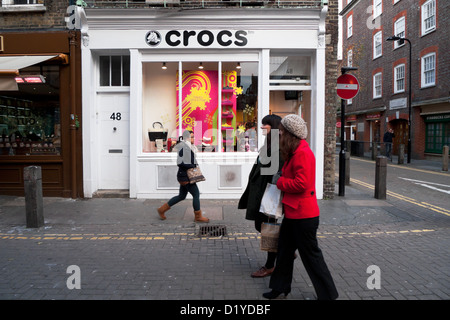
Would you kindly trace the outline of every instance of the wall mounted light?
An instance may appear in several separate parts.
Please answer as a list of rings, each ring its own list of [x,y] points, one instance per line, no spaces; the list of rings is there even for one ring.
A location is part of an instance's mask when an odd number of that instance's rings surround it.
[[[165,70],[167,69],[166,63],[164,62],[163,61],[162,69]]]
[[[20,84],[29,83],[35,83],[33,84],[40,83],[45,83],[45,78],[41,75],[25,75],[16,77],[15,78],[16,83],[22,83]]]
[[[241,69],[240,61],[239,63],[238,61],[236,68],[237,69]]]
[[[199,69],[203,69],[204,68],[202,64],[202,62],[200,62],[198,67]]]

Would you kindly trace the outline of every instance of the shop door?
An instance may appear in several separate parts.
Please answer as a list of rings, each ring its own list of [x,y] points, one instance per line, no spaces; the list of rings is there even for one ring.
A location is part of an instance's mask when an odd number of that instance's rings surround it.
[[[129,189],[129,116],[129,93],[99,93],[98,97],[99,115],[98,113],[99,125],[99,144],[100,148],[99,153],[100,160],[99,167],[99,189]]]
[[[394,131],[395,136],[393,139],[393,153],[394,155],[398,155],[399,149],[400,144],[403,144],[405,147],[405,153],[407,152],[408,140],[408,124],[407,120],[399,119],[390,122],[391,126]]]

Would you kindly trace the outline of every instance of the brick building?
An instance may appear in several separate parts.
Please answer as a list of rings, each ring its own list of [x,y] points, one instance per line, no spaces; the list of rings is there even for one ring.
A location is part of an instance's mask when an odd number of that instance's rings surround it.
[[[176,137],[187,122],[182,117],[183,126],[176,125],[179,99],[184,93],[174,87],[179,78],[178,67],[183,71],[196,69],[198,64],[204,66],[208,76],[215,81],[215,74],[219,74],[218,108],[226,108],[217,114],[197,115],[197,120],[205,115],[204,124],[215,125],[224,138],[204,135],[195,138],[202,148],[212,140],[219,139],[210,147],[214,152],[203,152],[200,157],[205,171],[212,177],[201,192],[207,197],[237,197],[245,186],[249,168],[264,140],[260,127],[260,120],[267,113],[281,114],[300,113],[307,121],[310,129],[309,142],[316,154],[318,169],[318,197],[334,197],[335,104],[337,68],[337,0],[265,1],[152,0],[132,1],[26,1],[27,5],[19,5],[24,1],[2,0],[0,13],[5,49],[10,37],[18,33],[27,34],[27,42],[44,34],[65,33],[76,48],[75,53],[67,52],[68,56],[76,55],[76,92],[74,98],[60,95],[62,137],[68,140],[61,145],[74,151],[48,156],[47,162],[58,162],[63,174],[58,176],[65,196],[92,196],[101,189],[128,189],[131,197],[169,196],[177,189],[170,166],[172,154],[153,153],[155,150],[168,151],[168,139],[158,146],[149,136],[156,122],[169,128],[169,137]],[[245,155],[239,143],[245,137],[251,152]],[[169,84],[173,82],[173,87],[153,91],[153,84]],[[10,180],[0,185],[2,192],[10,192]],[[44,193],[51,185],[48,173],[44,178]],[[27,54],[22,47],[22,52],[3,51],[0,55]],[[156,179],[144,179],[146,171],[155,174]],[[2,169],[10,158],[1,155]],[[20,166],[29,163],[27,156],[22,156]],[[79,8],[68,12],[67,7],[76,3]],[[162,105],[152,110],[154,100]],[[160,74],[162,64],[167,71],[165,75]],[[73,20],[76,31],[68,30]],[[231,75],[225,84],[224,74]],[[237,72],[237,83],[233,77],[233,72]],[[18,183],[14,192],[21,191]]]
[[[409,86],[411,85],[411,123],[412,159],[433,158],[442,154],[442,146],[450,144],[450,92],[448,84],[450,80],[450,55],[447,49],[450,44],[450,36],[448,38],[450,2],[441,0],[342,0],[342,26],[343,58],[340,65],[358,67],[357,71],[352,72],[360,81],[360,91],[355,98],[347,102],[346,111],[346,139],[364,141],[364,151],[369,152],[373,142],[382,142],[384,134],[389,127],[394,128],[395,136],[393,146],[394,154],[398,154],[399,144],[405,144],[405,154],[408,142],[409,99]],[[385,41],[392,36],[409,39],[411,47],[407,40],[402,44],[398,41]],[[409,61],[409,49],[413,60]],[[411,65],[411,84],[409,75]]]

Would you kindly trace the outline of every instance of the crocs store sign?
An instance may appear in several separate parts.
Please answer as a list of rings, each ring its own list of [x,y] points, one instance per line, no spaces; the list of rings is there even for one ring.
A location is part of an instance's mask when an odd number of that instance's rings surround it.
[[[213,31],[207,30],[180,30],[158,31],[153,30],[147,32],[145,36],[145,42],[151,47],[165,46],[172,47],[244,47],[248,44],[247,35],[247,31],[241,30],[234,31],[228,30]]]

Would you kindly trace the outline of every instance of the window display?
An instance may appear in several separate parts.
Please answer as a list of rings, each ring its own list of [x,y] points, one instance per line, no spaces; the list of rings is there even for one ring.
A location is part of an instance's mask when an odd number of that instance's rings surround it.
[[[144,93],[143,98],[143,127],[146,132],[143,139],[143,152],[168,152],[172,150],[184,130],[191,130],[194,134],[194,142],[198,149],[204,152],[242,152],[257,151],[257,141],[256,126],[257,122],[258,62],[181,62],[182,70],[180,78],[178,62],[151,62],[143,64]],[[164,135],[157,139],[153,139],[149,136],[155,136],[158,131],[167,132],[167,139]],[[179,83],[181,77],[181,91]]]
[[[59,98],[59,67],[55,66],[34,66],[22,69],[20,76],[16,78],[19,90],[17,91],[0,91],[0,156],[39,155],[61,155],[61,132]],[[40,78],[40,82],[21,82],[19,78],[25,78],[30,75]]]

